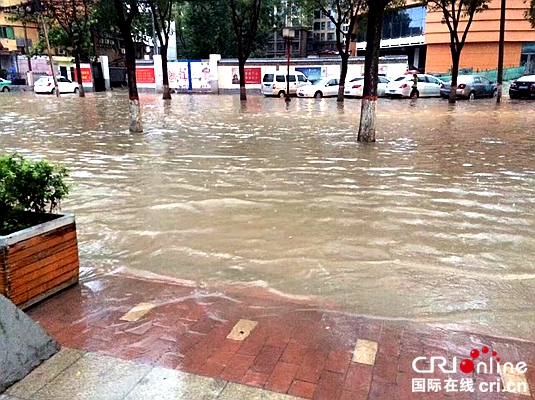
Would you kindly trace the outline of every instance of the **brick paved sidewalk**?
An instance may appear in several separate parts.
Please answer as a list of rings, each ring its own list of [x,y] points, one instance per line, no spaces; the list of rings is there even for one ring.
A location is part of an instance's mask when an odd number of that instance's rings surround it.
[[[467,399],[529,399],[531,394],[484,393],[477,390],[482,382],[504,382],[527,379],[527,390],[535,387],[535,345],[531,343],[439,330],[426,326],[380,321],[350,316],[334,311],[319,310],[312,304],[231,293],[208,293],[197,288],[118,276],[107,276],[85,282],[81,285],[67,290],[29,310],[28,314],[37,321],[64,346],[101,353],[120,358],[179,370],[305,398],[333,400],[362,399],[427,399],[444,398]],[[436,368],[433,374],[420,374],[413,371],[412,363],[415,357],[444,356],[451,367],[453,356],[459,361],[468,358],[472,349],[479,349],[482,353],[476,361],[486,361],[494,350],[502,362],[525,362],[529,365],[527,373],[520,377],[511,375],[465,373],[446,374]],[[476,390],[472,392],[446,392],[444,387],[437,393],[412,393],[413,379],[440,379],[443,386],[446,379],[472,379]],[[421,361],[420,368],[429,367],[429,362]],[[227,337],[239,321],[232,338]],[[490,348],[486,356],[482,351],[484,347]]]

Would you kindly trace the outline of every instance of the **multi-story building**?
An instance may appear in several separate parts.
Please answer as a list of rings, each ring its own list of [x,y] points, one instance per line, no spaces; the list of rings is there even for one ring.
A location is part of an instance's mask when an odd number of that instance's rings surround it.
[[[22,6],[21,0],[0,0],[0,68],[11,73],[18,70],[17,64],[18,60],[18,55],[27,53],[34,43],[38,42],[38,28],[36,24],[28,22],[27,25],[13,19],[16,14],[17,8]]]
[[[338,50],[336,46],[336,27],[331,20],[328,15],[326,15],[320,10],[314,11],[314,16],[312,29],[313,37],[313,52],[318,55],[327,55],[338,54]],[[345,24],[341,26],[344,32],[348,32],[348,24]],[[336,16],[335,11],[331,9],[330,14]]]
[[[444,73],[451,69],[450,35],[447,25],[443,21],[443,12],[420,6],[416,0],[410,0],[405,8],[392,11],[385,16],[383,28],[383,38],[381,42],[381,55],[407,55],[410,66],[429,72]],[[460,68],[479,70],[497,69],[501,0],[493,0],[488,3],[488,9],[476,14],[467,36],[467,40],[461,55]],[[524,16],[528,4],[522,0],[511,0],[507,1],[505,32],[505,50],[504,67],[526,66],[526,73],[535,73],[535,31]],[[352,45],[353,55],[363,55],[366,44],[364,34],[356,30],[356,41]],[[462,30],[466,24],[466,19],[459,24]]]
[[[312,35],[310,30],[305,27],[294,27],[294,37],[291,43],[291,57],[306,57],[313,52],[312,43]],[[278,58],[285,57],[286,53],[286,43],[280,31],[278,31],[268,40],[267,47],[267,58]]]

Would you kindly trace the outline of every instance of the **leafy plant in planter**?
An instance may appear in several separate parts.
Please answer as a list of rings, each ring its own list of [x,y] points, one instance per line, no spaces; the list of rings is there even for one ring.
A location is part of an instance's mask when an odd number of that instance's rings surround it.
[[[19,153],[0,157],[0,294],[4,295],[21,308],[25,308],[50,296],[78,282],[79,274],[79,263],[75,216],[67,215],[52,214],[59,209],[60,201],[69,193],[69,186],[65,181],[68,175],[67,171],[64,167],[52,165],[45,161],[26,161]]]
[[[0,236],[12,233],[51,219],[46,213],[58,211],[61,200],[69,193],[69,186],[64,180],[69,176],[66,167],[52,165],[46,161],[28,161],[18,154],[14,154],[0,157],[0,209],[4,211],[0,213]]]

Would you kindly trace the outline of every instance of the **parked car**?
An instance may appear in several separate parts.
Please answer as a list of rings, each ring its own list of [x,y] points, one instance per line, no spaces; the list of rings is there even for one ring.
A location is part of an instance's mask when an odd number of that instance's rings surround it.
[[[297,90],[297,97],[312,97],[317,98],[337,96],[338,95],[339,81],[338,79],[330,78],[322,78],[314,84],[302,87]]]
[[[535,75],[526,75],[516,80],[510,85],[509,94],[510,98],[513,99],[524,97],[531,98],[535,98]]]
[[[287,84],[286,79],[287,75],[284,73],[267,73],[269,74],[264,74],[261,91],[266,96],[273,96],[284,97],[286,96]],[[305,85],[310,85],[310,83],[305,75],[300,72],[293,72],[288,75],[289,87],[290,95],[295,94],[298,88]]]
[[[363,95],[364,77],[359,77],[350,80],[346,85],[344,92],[345,97],[362,97]],[[379,76],[379,81],[377,87],[377,96],[382,97],[386,95],[386,91],[387,85],[390,81],[385,77]]]
[[[44,93],[48,93],[52,94],[55,93],[55,90],[53,78],[49,76],[45,76],[47,77],[42,77],[37,80],[34,85],[34,92],[40,94]],[[62,76],[57,77],[58,84],[58,88],[61,93],[77,93],[79,89],[77,83],[72,82],[66,78]]]
[[[12,89],[10,89],[11,81],[1,78],[0,79],[0,91],[4,92],[8,92]]]
[[[390,97],[410,97],[413,83],[413,75],[407,74],[394,79],[387,84],[386,95]],[[441,86],[444,82],[433,76],[425,74],[418,74],[418,83],[417,87],[418,93],[418,97],[439,97]]]
[[[497,84],[482,76],[474,75],[458,75],[458,83],[456,93],[456,97],[463,98],[474,99],[478,97],[495,97],[497,94]],[[440,91],[441,97],[448,98],[451,91],[451,81],[447,83],[444,83]]]

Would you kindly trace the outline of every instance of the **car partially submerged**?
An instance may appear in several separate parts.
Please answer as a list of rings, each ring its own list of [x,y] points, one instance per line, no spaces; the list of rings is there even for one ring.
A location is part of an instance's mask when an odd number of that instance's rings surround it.
[[[514,99],[524,97],[531,99],[535,99],[535,75],[526,75],[512,82],[509,89],[509,95],[511,99]]]
[[[486,97],[496,97],[497,93],[497,84],[483,76],[475,75],[459,75],[457,82],[456,97],[471,99]],[[441,98],[447,98],[450,96],[451,88],[451,81],[442,85],[440,92]]]
[[[12,89],[10,89],[11,81],[1,78],[0,79],[0,91],[3,92],[8,92]]]

